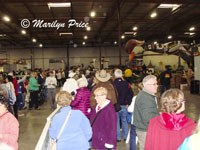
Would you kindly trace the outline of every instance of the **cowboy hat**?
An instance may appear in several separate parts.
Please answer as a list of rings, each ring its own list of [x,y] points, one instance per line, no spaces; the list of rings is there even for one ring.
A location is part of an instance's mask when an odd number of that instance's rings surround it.
[[[111,77],[112,76],[108,73],[106,73],[106,70],[101,70],[101,71],[96,73],[95,75],[96,77],[99,81],[104,82],[108,81]]]

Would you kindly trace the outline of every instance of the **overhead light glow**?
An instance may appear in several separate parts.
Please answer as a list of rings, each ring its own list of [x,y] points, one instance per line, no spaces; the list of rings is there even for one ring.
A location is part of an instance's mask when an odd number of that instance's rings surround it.
[[[88,26],[86,29],[88,31],[92,30],[90,29],[92,28]]]
[[[134,32],[133,35],[135,36],[137,33],[138,32]]]
[[[194,32],[186,32],[183,34],[193,35],[196,33]]]
[[[20,32],[25,35],[27,33],[25,32],[27,31],[23,30]]]
[[[188,34],[190,35],[194,35],[196,33],[193,32],[191,33]]]
[[[48,7],[50,8],[51,7],[71,7],[71,3],[69,2],[65,3],[48,3]]]
[[[172,36],[170,35],[169,34],[168,39],[172,39]]]
[[[182,5],[180,4],[161,4],[157,7],[160,8],[171,8],[172,10],[173,11],[180,7]]]
[[[32,42],[36,43],[34,42],[38,41],[34,38],[32,40]]]
[[[151,18],[155,18],[157,15],[156,11],[155,13],[154,11],[150,16]]]
[[[133,29],[135,31],[139,28],[136,26],[134,26]]]
[[[84,36],[84,39],[88,39],[88,37],[86,36]]]
[[[71,32],[62,32],[64,33],[59,33],[59,36],[66,35],[73,35],[73,33]]]
[[[116,46],[117,42],[117,41],[115,41],[114,43]]]
[[[95,17],[96,15],[96,14],[93,10],[90,14],[91,17]]]
[[[83,42],[82,45],[85,45],[87,43]]]
[[[122,35],[121,38],[124,39],[125,37],[126,36]]]
[[[4,21],[9,22],[10,20],[10,18],[8,16],[4,16],[3,19]]]
[[[195,29],[195,27],[191,27],[190,26],[189,31],[194,31]]]
[[[39,44],[39,47],[43,47],[43,45],[41,44]]]
[[[154,41],[154,44],[157,44],[157,41]]]
[[[0,34],[0,37],[5,37],[7,35],[5,34]]]

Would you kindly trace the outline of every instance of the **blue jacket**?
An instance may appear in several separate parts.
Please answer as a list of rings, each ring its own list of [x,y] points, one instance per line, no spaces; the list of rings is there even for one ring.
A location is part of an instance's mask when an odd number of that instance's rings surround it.
[[[85,115],[79,110],[73,110],[65,127],[60,137],[57,142],[56,148],[58,149],[56,150],[87,150],[90,148],[89,144],[88,140],[89,141],[92,135],[92,130],[89,121]],[[63,107],[58,114],[55,115],[52,121],[51,126],[49,129],[49,134],[51,138],[56,139],[65,120],[69,111],[72,108],[69,106],[67,107]]]

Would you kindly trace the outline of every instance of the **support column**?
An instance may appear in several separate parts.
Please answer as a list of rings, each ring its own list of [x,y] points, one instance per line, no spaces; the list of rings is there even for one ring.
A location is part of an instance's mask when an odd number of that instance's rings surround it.
[[[69,62],[69,44],[67,44],[67,68],[68,70],[70,65]]]
[[[101,44],[99,47],[99,57],[100,67],[100,71],[102,69],[101,60]]]
[[[118,15],[118,43],[119,57],[119,65],[121,69],[121,23],[120,19],[121,21],[120,16],[120,4],[119,0],[118,1],[117,5]]]

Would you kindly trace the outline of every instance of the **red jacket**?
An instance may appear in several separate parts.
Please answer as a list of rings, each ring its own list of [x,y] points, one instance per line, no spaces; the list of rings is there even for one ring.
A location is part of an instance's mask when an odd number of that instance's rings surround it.
[[[15,78],[14,77],[12,82],[15,90],[15,94],[17,97],[18,93],[18,88],[17,79]]]
[[[184,114],[171,114],[163,113],[161,115],[151,119],[149,124],[147,133],[145,146],[145,150],[177,150],[178,148],[182,143],[186,137],[190,136],[196,125],[192,119],[190,119],[186,118]]]

